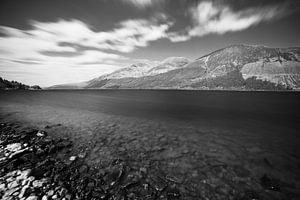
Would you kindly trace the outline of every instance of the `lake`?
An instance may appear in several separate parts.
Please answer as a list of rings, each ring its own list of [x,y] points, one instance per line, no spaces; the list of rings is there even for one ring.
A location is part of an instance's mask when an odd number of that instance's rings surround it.
[[[42,129],[46,126],[53,126],[49,133],[69,137],[79,146],[86,145],[89,149],[89,154],[87,160],[91,165],[105,164],[116,158],[127,159],[135,168],[145,164],[153,171],[158,170],[165,174],[170,174],[184,180],[184,184],[195,187],[194,192],[203,189],[202,180],[216,181],[215,185],[221,184],[239,188],[241,183],[245,184],[252,190],[258,191],[264,198],[299,197],[300,181],[300,109],[299,105],[300,93],[296,92],[253,92],[231,91],[199,91],[153,90],[43,90],[41,91],[0,91],[0,120],[7,122],[16,122]],[[280,183],[282,189],[280,193],[269,193],[263,190],[259,181],[264,174]],[[221,176],[218,170],[222,169],[235,175]],[[237,176],[240,183],[232,184],[233,176]]]

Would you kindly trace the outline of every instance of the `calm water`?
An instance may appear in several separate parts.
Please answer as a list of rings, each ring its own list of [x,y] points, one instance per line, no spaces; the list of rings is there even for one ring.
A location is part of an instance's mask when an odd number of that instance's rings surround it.
[[[243,124],[248,121],[252,121],[269,126],[279,126],[288,128],[299,129],[300,125],[300,93],[292,92],[239,92],[217,91],[157,91],[153,90],[149,91],[141,90],[78,90],[57,90],[53,91],[0,91],[0,102],[2,105],[9,104],[23,104],[29,106],[49,106],[57,109],[64,108],[116,115],[121,116],[129,116],[154,120],[167,120],[176,122],[179,121],[195,123],[199,122],[210,121],[214,122],[216,126],[228,123],[234,125]]]
[[[186,179],[188,184],[197,183],[201,192],[200,181],[204,173],[207,180],[217,178],[222,185],[233,180],[231,176],[220,178],[211,166],[226,166],[229,174],[238,174],[242,169],[248,178],[241,180],[254,190],[260,189],[259,180],[264,174],[288,184],[290,188],[283,190],[286,194],[296,192],[295,196],[299,196],[300,186],[300,109],[299,105],[300,93],[292,92],[239,92],[217,91],[176,91],[132,90],[55,90],[51,91],[0,91],[0,121],[19,121],[42,129],[47,125],[62,124],[61,128],[47,129],[52,134],[65,134],[71,137],[77,145],[87,144],[90,149],[87,159],[92,164],[109,162],[117,157],[128,159],[132,166],[147,164],[149,160],[167,174],[172,174]]]

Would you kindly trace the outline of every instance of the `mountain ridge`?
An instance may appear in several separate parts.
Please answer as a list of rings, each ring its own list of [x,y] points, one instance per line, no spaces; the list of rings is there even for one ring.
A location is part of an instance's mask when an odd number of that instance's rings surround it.
[[[296,89],[300,88],[300,47],[278,48],[273,48],[260,45],[250,45],[240,44],[238,45],[232,45],[212,52],[206,55],[200,57],[192,61],[182,57],[174,57],[168,58],[156,65],[150,66],[138,76],[131,75],[125,76],[113,76],[117,71],[107,75],[104,75],[86,82],[85,86],[79,89],[148,89],[218,89],[247,90],[275,90]],[[152,69],[156,69],[156,73],[150,73]],[[63,88],[63,86],[57,88]]]

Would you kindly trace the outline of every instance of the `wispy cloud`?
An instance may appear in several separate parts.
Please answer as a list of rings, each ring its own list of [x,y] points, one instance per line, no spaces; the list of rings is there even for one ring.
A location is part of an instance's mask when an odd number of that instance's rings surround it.
[[[165,0],[121,0],[125,3],[130,4],[140,9],[144,9],[155,5],[155,6],[160,5],[165,2],[163,1]]]
[[[120,55],[120,52],[126,53],[134,50],[139,47],[145,47],[152,41],[167,37],[167,31],[171,25],[170,23],[164,24],[159,23],[157,19],[143,20],[145,19],[134,19],[121,22],[114,29],[103,32],[94,31],[91,27],[81,21],[75,20],[65,21],[67,20],[60,20],[56,22],[41,22],[31,21],[32,28],[29,30],[25,30],[4,26],[0,26],[0,31],[2,34],[0,41],[1,50],[0,55],[0,71],[7,71],[8,68],[13,68],[29,72],[34,72],[38,71],[42,76],[44,80],[41,85],[56,83],[57,80],[49,76],[49,69],[54,77],[59,73],[65,74],[67,78],[61,77],[60,83],[81,81],[96,77],[121,67],[130,62],[135,61]],[[78,80],[78,70],[82,72],[82,76]],[[78,46],[87,48],[82,51]],[[107,53],[108,50],[115,53]],[[72,77],[71,73],[77,73]],[[69,45],[61,45],[63,44],[71,44]]]
[[[211,1],[202,1],[196,7],[189,10],[189,13],[192,19],[192,27],[188,28],[187,29],[184,34],[172,33],[169,34],[171,41],[176,42],[185,41],[190,39],[193,37],[200,37],[211,33],[216,34],[223,34],[228,32],[232,32],[244,30],[248,28],[256,25],[262,22],[266,22],[280,17],[284,15],[286,11],[286,4],[270,5],[265,6],[261,7],[245,8],[242,10],[234,11],[229,5],[221,4],[217,5]]]

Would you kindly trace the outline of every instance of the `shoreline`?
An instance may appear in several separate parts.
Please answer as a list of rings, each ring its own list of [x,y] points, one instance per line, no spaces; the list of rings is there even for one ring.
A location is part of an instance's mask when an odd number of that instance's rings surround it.
[[[71,90],[76,90],[74,91],[81,90],[88,90],[86,91],[93,90],[97,90],[101,91],[101,90],[105,91],[109,90],[116,91],[123,91],[121,90],[128,91],[132,90],[134,91],[138,90],[139,91],[145,90],[146,91],[197,91],[195,92],[200,91],[198,92],[205,91],[209,91],[228,92],[285,92],[300,92],[300,89],[286,90],[250,90],[238,89],[234,90],[226,89],[128,89],[124,88],[120,89],[98,88],[90,88],[66,89],[50,89],[44,88],[46,89],[36,90],[37,91],[48,91]],[[32,89],[31,91],[33,91]]]
[[[10,199],[14,196],[18,197],[22,194],[31,199],[90,199],[94,198],[103,199],[201,199],[207,198],[220,200],[229,198],[244,199],[289,199],[299,197],[295,187],[265,173],[258,177],[251,175],[252,172],[237,164],[224,163],[204,157],[189,149],[167,151],[167,160],[159,157],[153,160],[148,154],[152,152],[162,152],[167,146],[163,144],[173,139],[163,135],[156,136],[162,145],[143,150],[137,154],[119,145],[119,141],[112,140],[109,144],[119,146],[119,156],[111,155],[110,162],[101,162],[95,165],[88,163],[86,159],[92,151],[87,144],[80,147],[73,144],[69,138],[46,133],[54,128],[57,132],[64,125],[58,124],[48,125],[42,130],[35,130],[30,127],[24,128],[27,124],[1,123],[1,133],[0,137],[1,157],[0,197]],[[186,173],[176,164],[178,159],[181,164],[185,165],[183,160],[194,159],[198,162]],[[99,147],[104,153],[108,153],[104,143]],[[166,168],[166,164],[175,163],[174,168]],[[266,160],[267,165],[273,165]],[[105,138],[110,140],[113,138]],[[197,158],[197,154],[201,159]]]

